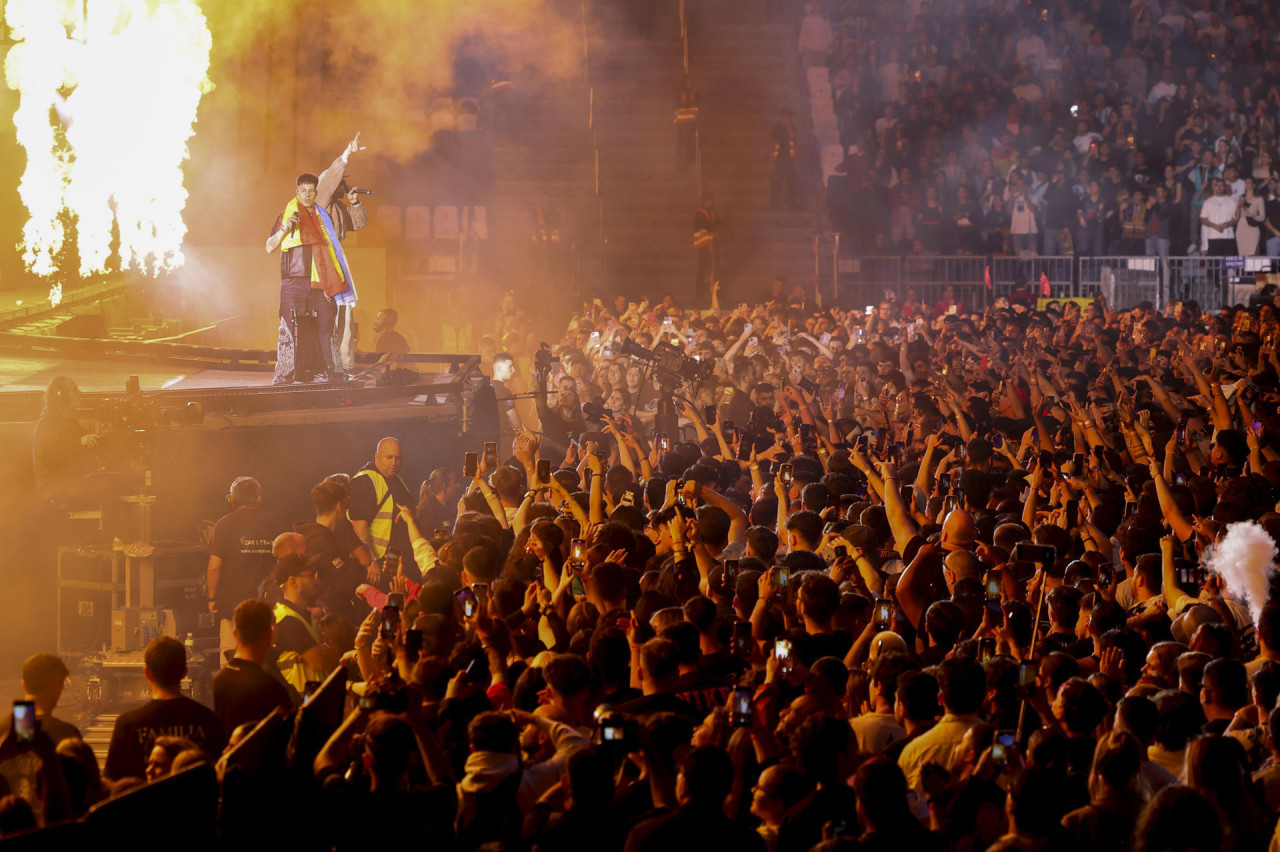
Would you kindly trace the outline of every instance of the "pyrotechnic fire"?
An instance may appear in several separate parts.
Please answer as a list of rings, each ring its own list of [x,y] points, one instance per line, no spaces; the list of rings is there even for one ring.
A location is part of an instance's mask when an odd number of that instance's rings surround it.
[[[31,215],[23,230],[23,259],[28,269],[41,276],[53,275],[66,236],[61,218],[65,212],[74,218],[81,277],[106,270],[112,255],[113,224],[118,228],[120,268],[137,268],[153,275],[183,265],[181,246],[187,229],[181,215],[187,200],[182,171],[200,99],[211,87],[207,75],[212,38],[204,14],[194,0],[7,0],[4,16],[14,43],[5,62],[6,83],[21,95],[13,118],[18,140],[28,155],[18,194]]]

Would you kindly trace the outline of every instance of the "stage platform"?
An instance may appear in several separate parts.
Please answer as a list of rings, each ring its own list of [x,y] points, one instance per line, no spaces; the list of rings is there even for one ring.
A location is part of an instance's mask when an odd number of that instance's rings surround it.
[[[56,550],[60,545],[110,545],[113,534],[132,542],[131,531],[113,532],[108,521],[76,521],[67,513],[33,498],[32,435],[49,381],[59,375],[72,377],[84,395],[76,417],[85,428],[103,436],[89,469],[120,477],[121,489],[154,497],[149,516],[152,540],[190,545],[200,540],[202,526],[227,513],[226,489],[237,476],[253,476],[263,484],[263,506],[284,531],[315,516],[310,489],[330,473],[354,474],[371,461],[380,438],[399,438],[403,453],[400,475],[416,498],[419,486],[436,468],[462,468],[463,455],[496,438],[496,419],[489,434],[470,417],[472,394],[483,383],[477,355],[428,353],[403,356],[393,371],[370,355],[359,358],[360,380],[272,386],[275,351],[228,349],[175,342],[98,340],[0,332],[0,474],[9,486],[0,497],[0,541],[5,542],[0,573],[8,592],[0,598],[0,619],[13,626],[14,642],[0,652],[0,666],[13,670],[26,655],[55,648]],[[110,501],[129,523],[137,512],[123,496]],[[137,389],[127,394],[126,387],[136,375]]]
[[[272,385],[275,351],[234,349],[161,341],[121,341],[0,333],[0,424],[33,423],[40,415],[43,391],[53,377],[63,375],[74,379],[84,396],[85,416],[124,396],[133,378],[140,398],[167,409],[194,404],[201,410],[198,422],[216,427],[232,425],[224,418],[264,418],[288,421],[288,412],[311,412],[301,422],[311,422],[322,412],[341,420],[364,416],[461,420],[480,372],[478,355],[415,353],[398,357],[393,364],[370,353],[357,353],[357,378],[343,382],[319,382]]]

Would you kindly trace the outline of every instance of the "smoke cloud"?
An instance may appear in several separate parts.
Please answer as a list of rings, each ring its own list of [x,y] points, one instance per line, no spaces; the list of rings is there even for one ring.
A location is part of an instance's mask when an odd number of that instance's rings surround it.
[[[1261,612],[1269,597],[1270,581],[1276,570],[1275,561],[1277,553],[1275,542],[1263,528],[1252,522],[1241,522],[1229,525],[1223,539],[1206,552],[1203,559],[1206,566],[1224,579],[1229,592],[1245,601],[1255,623],[1259,620]]]
[[[546,0],[320,0],[316,2],[261,0],[254,2],[216,3],[205,1],[204,8],[214,34],[212,78],[217,85],[216,100],[241,110],[263,107],[274,130],[294,120],[333,130],[334,139],[325,134],[326,150],[345,141],[358,129],[375,145],[377,153],[403,163],[430,147],[431,129],[430,100],[453,87],[460,54],[495,61],[517,82],[565,80],[580,72],[582,51],[579,4]],[[244,70],[265,54],[274,79],[289,75],[288,63],[296,62],[298,105],[280,101],[281,87],[265,90]]]

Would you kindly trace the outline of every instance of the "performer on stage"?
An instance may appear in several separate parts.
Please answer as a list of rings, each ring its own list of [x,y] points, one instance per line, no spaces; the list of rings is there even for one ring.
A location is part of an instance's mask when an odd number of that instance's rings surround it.
[[[297,345],[295,317],[315,313],[325,371],[321,380],[342,380],[352,364],[355,339],[351,316],[356,300],[355,285],[340,243],[348,230],[358,230],[367,224],[367,212],[354,188],[347,190],[344,203],[340,191],[345,185],[345,168],[351,155],[363,149],[357,136],[321,176],[303,174],[296,181],[296,194],[277,218],[265,246],[268,253],[281,249],[280,323],[274,384],[282,384],[306,379],[294,372]]]

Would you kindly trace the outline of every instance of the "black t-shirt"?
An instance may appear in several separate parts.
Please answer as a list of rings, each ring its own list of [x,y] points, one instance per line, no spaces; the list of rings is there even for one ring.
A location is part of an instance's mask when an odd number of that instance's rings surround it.
[[[454,519],[448,508],[433,495],[429,494],[419,504],[416,520],[423,535],[430,538],[436,528],[451,529]]]
[[[217,715],[204,705],[185,697],[162,700],[156,699],[123,714],[117,718],[110,743],[104,773],[107,777],[117,780],[129,777],[145,777],[146,763],[156,739],[165,736],[186,737],[195,742],[206,754],[216,760],[227,742],[222,724]]]
[[[342,548],[334,531],[316,522],[298,522],[293,529],[304,538],[307,558],[318,557],[320,561],[318,582],[320,599],[333,611],[345,605],[354,594],[357,585],[364,581],[364,572],[355,558]]]
[[[292,704],[288,691],[280,682],[266,673],[257,663],[239,658],[232,658],[214,679],[213,688],[215,711],[221,721],[223,730],[229,734],[242,724],[259,722],[276,708],[292,709]]]
[[[350,485],[351,498],[347,515],[351,521],[371,522],[378,513],[379,506],[373,477],[382,477],[371,462],[361,469],[372,471],[369,475],[353,476]],[[399,549],[404,573],[414,581],[419,581],[421,576],[413,556],[413,549],[405,524],[398,521],[393,523],[390,545]],[[386,502],[393,505],[393,518],[401,505],[414,512],[416,504],[403,480],[398,475],[389,478],[383,477],[391,489]],[[376,558],[380,554],[370,554]]]
[[[854,642],[847,631],[837,629],[829,634],[809,634],[802,637],[797,644],[797,655],[806,666],[811,666],[815,660],[825,657],[833,657],[842,661]]]
[[[731,687],[725,683],[713,680],[702,671],[693,671],[680,676],[675,687],[678,697],[689,704],[699,713],[704,716],[718,707],[723,707],[727,700]]]
[[[666,712],[674,713],[690,719],[696,724],[701,722],[707,714],[698,712],[697,708],[673,694],[669,693],[658,693],[650,695],[643,696],[616,706],[618,712],[636,716],[642,716]]]
[[[1280,231],[1280,200],[1270,199],[1265,204],[1266,218],[1269,223]],[[1263,240],[1274,238],[1274,236],[1268,229],[1263,228]]]
[[[749,667],[747,661],[733,653],[726,648],[711,654],[702,655],[702,666],[708,677],[715,682],[732,685],[736,685],[740,677]]]
[[[217,610],[220,618],[230,619],[236,606],[244,600],[258,598],[260,584],[270,573],[275,563],[271,548],[275,537],[281,530],[269,514],[257,507],[242,507],[224,516],[215,524],[209,553],[222,561],[216,593]]]

